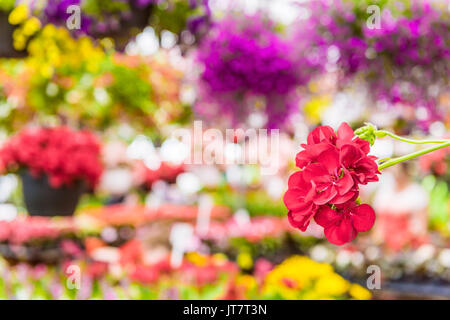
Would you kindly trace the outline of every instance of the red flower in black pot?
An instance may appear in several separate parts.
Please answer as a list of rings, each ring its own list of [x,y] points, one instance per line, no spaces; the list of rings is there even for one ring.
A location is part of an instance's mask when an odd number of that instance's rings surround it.
[[[32,215],[55,216],[65,216],[73,214],[81,194],[89,188],[94,188],[98,182],[102,171],[102,166],[100,156],[100,145],[95,135],[87,131],[75,131],[66,127],[25,129],[5,143],[0,150],[0,166],[2,171],[19,172],[22,179],[25,202],[28,212]]]

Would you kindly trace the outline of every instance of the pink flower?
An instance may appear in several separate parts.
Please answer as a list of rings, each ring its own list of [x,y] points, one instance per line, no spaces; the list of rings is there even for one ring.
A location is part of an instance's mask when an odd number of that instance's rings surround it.
[[[130,276],[131,278],[132,279],[141,283],[148,284],[155,283],[158,279],[160,274],[157,267],[154,266],[136,265],[134,270],[133,271]]]
[[[93,278],[94,279],[98,279],[104,276],[108,271],[108,263],[96,261],[91,263],[87,265],[86,271],[87,275]]]

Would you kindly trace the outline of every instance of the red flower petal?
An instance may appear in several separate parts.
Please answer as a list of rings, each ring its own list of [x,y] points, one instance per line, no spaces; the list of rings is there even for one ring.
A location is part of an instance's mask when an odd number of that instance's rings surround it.
[[[371,206],[366,204],[363,204],[356,207],[352,210],[353,216],[352,214],[353,225],[355,229],[359,232],[365,232],[371,229],[375,221],[375,213]]]
[[[337,134],[338,140],[345,141],[351,141],[355,135],[354,136],[354,132],[349,125],[345,122],[343,122],[339,127],[337,131]]]
[[[361,150],[367,155],[370,151],[370,144],[369,142],[358,137],[357,137],[353,139],[353,143]]]
[[[310,208],[313,202],[305,200],[304,193],[301,191],[297,189],[288,189],[284,195],[283,200],[286,206],[289,210],[300,211],[308,211]]]
[[[328,184],[328,183],[330,179],[330,175],[328,171],[325,166],[321,163],[314,163],[309,165],[304,169],[303,174],[303,178],[307,181],[311,181],[311,183],[313,182],[320,187],[320,184],[323,183]]]
[[[327,203],[333,199],[337,195],[337,191],[335,187],[330,187],[316,194],[313,199],[313,202],[318,205],[323,205]]]
[[[316,128],[309,134],[307,139],[307,143],[311,145],[313,144],[317,144],[321,142],[328,142],[334,144],[336,140],[336,135],[334,131],[331,127],[327,126],[320,126]]]
[[[332,149],[328,149],[324,151],[317,156],[317,161],[318,161],[327,169],[328,173],[333,174],[335,174],[337,170],[340,166],[339,156],[339,152],[337,148],[333,147]]]
[[[302,175],[303,175],[301,171],[298,171],[294,173],[289,177],[288,184],[288,188],[292,188],[297,187],[303,183],[303,179]]]
[[[327,206],[322,206],[318,211],[314,217],[314,219],[320,226],[324,227],[324,228],[336,223],[341,219],[341,215],[339,213]]]
[[[343,175],[338,181],[336,184],[336,187],[340,196],[344,195],[350,191],[353,187],[354,186],[354,182],[349,172],[345,169],[343,171]]]
[[[340,161],[343,166],[347,168],[351,167],[351,166],[359,160],[363,155],[362,151],[353,145],[349,144],[346,144],[342,146],[340,154]]]
[[[299,152],[296,156],[296,166],[300,168],[304,168],[304,167],[312,162],[313,162],[317,161],[317,157],[322,153],[330,149],[335,149],[335,147],[331,144],[327,142],[321,142],[323,143],[319,143],[310,145],[303,145],[301,146],[305,149],[304,150]]]
[[[304,232],[306,230],[309,225],[311,218],[314,216],[315,212],[315,208],[313,207],[312,206],[308,213],[302,213],[294,211],[289,211],[288,214],[288,219],[290,223],[293,227],[297,228]]]
[[[337,245],[341,245],[348,242],[352,241],[356,237],[357,233],[352,224],[351,220],[348,216],[344,216],[344,218],[338,223],[330,225],[324,228],[324,232],[327,239],[332,243]]]
[[[341,205],[346,203],[349,201],[355,200],[359,194],[359,192],[354,190],[353,190],[351,191],[350,191],[341,196],[342,195],[339,195],[335,196],[331,201],[330,199],[330,203],[337,205]]]

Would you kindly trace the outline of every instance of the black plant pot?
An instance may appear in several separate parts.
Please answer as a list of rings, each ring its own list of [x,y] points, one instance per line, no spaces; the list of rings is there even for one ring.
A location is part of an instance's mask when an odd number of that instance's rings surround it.
[[[84,184],[80,182],[74,183],[70,186],[63,186],[59,188],[53,188],[49,183],[47,175],[42,175],[36,178],[31,175],[28,170],[24,170],[20,174],[22,181],[22,185],[25,203],[29,215],[34,216],[71,216],[74,212],[81,196],[84,190]]]
[[[12,35],[15,28],[15,26],[10,25],[8,21],[9,12],[0,11],[0,57],[12,58],[25,57],[26,55],[26,51],[18,51],[14,49],[13,44],[13,39]]]

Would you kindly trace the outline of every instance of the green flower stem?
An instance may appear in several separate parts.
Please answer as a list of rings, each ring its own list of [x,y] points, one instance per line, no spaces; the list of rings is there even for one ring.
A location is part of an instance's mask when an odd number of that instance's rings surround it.
[[[388,131],[382,130],[378,130],[375,132],[380,133],[382,133],[395,139],[401,141],[414,144],[420,144],[439,143],[445,143],[449,141],[450,141],[450,140],[442,139],[444,140],[417,140],[405,138],[394,134]]]
[[[372,146],[377,138],[382,138],[388,136],[397,140],[408,143],[420,145],[434,143],[439,145],[414,152],[410,154],[396,158],[392,159],[387,159],[384,163],[379,164],[378,169],[381,170],[402,162],[412,159],[431,152],[450,146],[450,139],[426,140],[417,140],[405,138],[397,135],[388,131],[382,130],[378,130],[376,126],[370,123],[365,123],[365,126],[355,130],[355,134],[361,139],[368,141],[371,146]]]
[[[410,154],[389,160],[380,165],[379,165],[378,169],[381,170],[392,166],[399,163],[412,159],[431,152],[450,146],[450,140],[441,140],[442,143],[436,146],[417,151]],[[401,141],[409,140],[411,139],[405,139],[403,137]],[[421,142],[424,143],[434,143],[432,142]],[[419,142],[415,140],[411,140],[417,142]],[[417,143],[415,144],[419,144],[421,143]],[[386,133],[389,135],[387,132]]]

